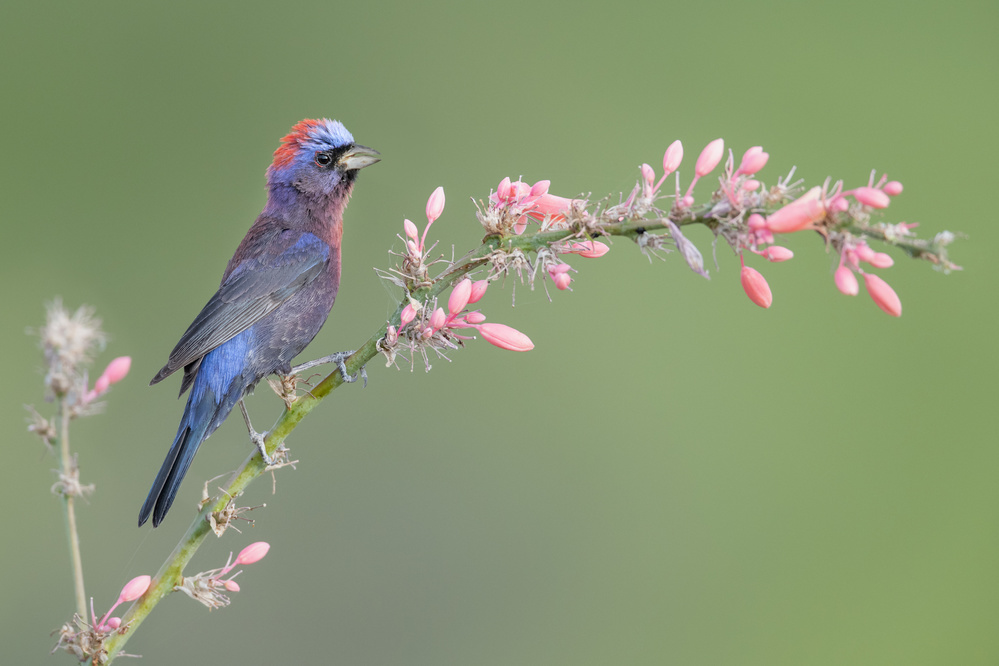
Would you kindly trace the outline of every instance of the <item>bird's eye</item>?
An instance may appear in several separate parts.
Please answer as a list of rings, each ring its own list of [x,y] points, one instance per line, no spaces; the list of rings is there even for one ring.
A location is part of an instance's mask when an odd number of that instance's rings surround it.
[[[325,152],[321,152],[316,154],[315,158],[315,162],[318,166],[322,167],[326,167],[330,165],[333,161],[332,156]]]

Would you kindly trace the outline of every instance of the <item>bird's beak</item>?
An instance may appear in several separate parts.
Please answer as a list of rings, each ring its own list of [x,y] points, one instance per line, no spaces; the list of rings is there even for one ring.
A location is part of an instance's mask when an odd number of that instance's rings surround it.
[[[374,149],[358,144],[354,144],[349,151],[342,156],[340,160],[340,165],[343,170],[357,170],[373,164],[381,160],[380,153]]]

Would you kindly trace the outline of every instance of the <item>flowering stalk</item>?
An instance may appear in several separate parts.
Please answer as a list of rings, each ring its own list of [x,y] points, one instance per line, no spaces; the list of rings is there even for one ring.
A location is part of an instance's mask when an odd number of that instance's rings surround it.
[[[912,225],[875,222],[872,216],[901,191],[901,185],[883,179],[853,190],[844,190],[842,183],[826,184],[795,199],[801,183],[791,181],[793,172],[768,188],[756,177],[770,156],[757,146],[747,150],[737,170],[730,151],[714,193],[698,204],[693,183],[681,194],[679,167],[684,153],[678,141],[665,152],[663,176],[656,181],[653,167],[643,164],[635,190],[615,204],[550,195],[548,180],[529,185],[504,179],[478,210],[477,216],[487,235],[480,246],[453,262],[432,256],[435,244],[427,240],[430,228],[442,215],[445,205],[444,190],[437,188],[426,204],[427,225],[422,233],[409,219],[403,222],[403,250],[395,267],[378,272],[402,291],[395,311],[345,362],[346,373],[355,374],[381,352],[392,365],[399,349],[422,354],[459,348],[472,338],[456,331],[476,331],[488,342],[507,350],[526,351],[534,346],[526,335],[502,324],[486,323],[482,311],[465,309],[480,299],[489,282],[510,276],[532,286],[548,277],[560,292],[572,282],[564,255],[595,259],[611,249],[602,241],[617,237],[633,240],[650,258],[677,250],[693,271],[708,278],[701,254],[680,228],[701,223],[730,245],[744,267],[740,276],[747,294],[758,305],[769,308],[774,297],[761,272],[744,265],[747,251],[775,263],[793,258],[793,252],[774,244],[775,234],[816,231],[830,249],[840,253],[850,277],[838,270],[834,284],[848,292],[860,262],[886,267],[887,261],[862,249],[871,239],[888,243],[915,257],[927,259],[945,271],[959,269],[947,259],[946,246],[954,237],[945,231],[927,242],[911,234]],[[232,500],[268,469],[257,451],[246,457],[219,497],[206,500],[184,536],[153,579],[148,591],[121,618],[133,631],[112,635],[105,646],[112,659],[162,598],[183,584],[182,571],[205,538],[233,515]],[[264,440],[267,453],[275,456],[291,432],[328,395],[345,382],[337,369],[303,395],[286,400],[286,408]],[[897,316],[901,311],[900,302],[884,281],[863,272],[869,293],[881,310]],[[724,144],[719,138],[703,150],[695,166],[695,181],[706,178],[724,158]],[[668,175],[676,178],[675,194],[661,194]],[[657,206],[662,199],[671,200],[669,206]]]

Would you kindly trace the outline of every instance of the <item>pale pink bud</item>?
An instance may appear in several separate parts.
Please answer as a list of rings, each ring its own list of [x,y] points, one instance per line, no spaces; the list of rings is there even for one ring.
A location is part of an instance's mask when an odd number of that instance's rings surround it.
[[[108,378],[110,384],[117,383],[126,377],[130,369],[131,362],[131,358],[127,356],[114,358],[107,366],[102,375]]]
[[[754,191],[759,188],[761,184],[760,181],[753,179],[748,179],[742,184],[742,189],[746,191]]]
[[[453,289],[448,301],[448,311],[452,314],[456,314],[465,308],[468,303],[472,287],[471,279],[465,278],[458,283]]]
[[[526,335],[515,329],[506,325],[495,323],[485,323],[478,326],[478,330],[486,341],[501,348],[513,351],[530,351],[534,346],[531,340]]]
[[[886,208],[890,203],[890,198],[884,191],[871,187],[860,187],[853,191],[854,197],[862,204],[875,208]]]
[[[752,213],[747,220],[747,225],[750,230],[756,231],[767,228],[767,224],[765,218],[761,215],[757,213]]]
[[[648,190],[651,190],[654,185],[655,175],[653,168],[645,162],[641,166],[641,171],[642,177]]]
[[[820,199],[805,196],[787,205],[776,211],[767,218],[767,228],[774,233],[792,233],[809,227],[814,223],[821,220],[825,217],[826,211]]]
[[[872,274],[866,273],[863,275],[867,290],[872,299],[878,307],[891,316],[899,317],[902,313],[902,306],[899,298],[894,290],[881,278]]]
[[[468,301],[469,304],[473,304],[479,301],[484,295],[488,287],[489,282],[485,279],[472,283]]]
[[[430,326],[426,326],[428,327],[424,328],[421,334],[424,339],[428,339],[432,337],[434,333],[434,329]]]
[[[445,206],[445,195],[442,187],[437,187],[428,199],[426,207],[426,215],[429,223],[433,222],[440,217]]]
[[[403,328],[413,320],[417,314],[417,310],[411,302],[404,307],[401,313],[401,323],[400,328]]]
[[[571,276],[567,273],[559,273],[555,275],[554,274],[553,279],[554,283],[557,289],[562,290],[570,289],[569,288],[571,281]]]
[[[743,288],[748,296],[754,303],[763,308],[770,308],[773,299],[771,290],[765,278],[756,270],[747,266],[743,266],[741,270],[741,280]]]
[[[550,180],[541,180],[534,184],[531,188],[529,196],[539,196],[547,194],[550,186]]]
[[[398,340],[398,335],[397,330],[395,326],[388,326],[387,331],[385,337],[385,341],[387,345],[391,346],[396,344]]]
[[[406,236],[414,241],[418,241],[419,236],[417,227],[413,222],[408,219],[404,219],[403,225]]]
[[[565,263],[559,263],[561,264],[550,265],[548,268],[548,272],[551,278],[554,280],[556,275],[566,273],[571,270],[571,266]]]
[[[255,563],[262,559],[269,551],[270,544],[266,542],[255,542],[244,548],[238,555],[233,566],[242,565],[246,565]]]
[[[236,581],[230,579],[223,582],[223,586],[229,591],[234,592],[240,592],[240,587]]]
[[[877,268],[888,268],[894,265],[894,262],[891,256],[882,252],[876,252],[871,261],[870,260],[871,265]]]
[[[766,164],[770,155],[762,150],[762,146],[753,146],[745,152],[736,174],[753,175],[762,169]]]
[[[143,595],[149,587],[151,583],[151,577],[148,575],[143,575],[134,578],[123,587],[118,599],[118,603],[129,602],[133,601]]]
[[[681,200],[681,206],[687,208],[692,207],[696,199],[691,195],[685,195]]]
[[[505,177],[498,186],[497,191],[497,197],[502,203],[509,199],[511,192],[511,182],[509,177]]]
[[[420,255],[419,245],[417,241],[413,240],[407,240],[407,248],[411,256],[416,257]]]
[[[834,212],[844,212],[848,210],[849,206],[849,203],[844,196],[839,196],[828,202],[828,208]]]
[[[890,181],[884,185],[883,191],[887,194],[891,196],[896,196],[902,193],[903,189],[903,185],[898,181]]]
[[[438,308],[432,313],[429,323],[430,327],[434,330],[440,330],[444,325],[446,321],[446,315],[443,308]]]
[[[675,140],[666,150],[663,160],[664,176],[676,171],[683,159],[683,147],[680,140]]]
[[[486,317],[480,312],[476,311],[468,314],[464,317],[465,321],[470,324],[479,324],[485,321]]]
[[[834,275],[835,284],[839,291],[845,295],[856,296],[859,292],[859,285],[855,275],[851,269],[845,265],[841,265],[836,271]]]
[[[570,242],[567,248],[562,251],[574,254],[584,258],[598,258],[609,252],[609,246],[599,241],[583,241],[579,242]]]
[[[111,629],[116,629],[120,627],[121,623],[121,617],[111,617],[107,622],[105,626]]]
[[[703,177],[712,171],[722,159],[724,152],[724,140],[720,138],[709,143],[702,151],[695,164],[695,174],[699,177]]]
[[[775,263],[789,260],[793,258],[794,254],[790,249],[780,246],[770,246],[763,253],[768,260]]]
[[[514,225],[513,230],[515,235],[519,235],[523,234],[526,229],[527,225],[528,219],[527,215],[521,215],[517,220]]]
[[[537,199],[531,212],[543,215],[556,215],[561,214],[567,211],[572,207],[574,200],[568,198],[550,194],[544,194]]]

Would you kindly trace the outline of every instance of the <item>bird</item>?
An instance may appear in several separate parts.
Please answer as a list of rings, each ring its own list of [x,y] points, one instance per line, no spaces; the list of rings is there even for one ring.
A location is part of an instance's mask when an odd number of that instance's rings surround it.
[[[153,385],[183,368],[180,395],[190,391],[175,438],[141,508],[138,523],[140,527],[151,517],[154,528],[163,521],[200,446],[222,423],[238,403],[253,440],[269,463],[262,436],[254,431],[242,400],[262,378],[270,374],[289,375],[294,371],[323,362],[337,363],[345,380],[350,381],[343,360],[349,352],[337,353],[292,369],[291,362],[310,343],[326,321],[337,296],[341,273],[341,244],[344,212],[360,170],[381,160],[379,151],[356,143],[343,123],[324,118],[301,120],[283,137],[266,172],[267,198],[265,206],[240,243],[225,270],[218,290],[195,318],[149,385]]]

